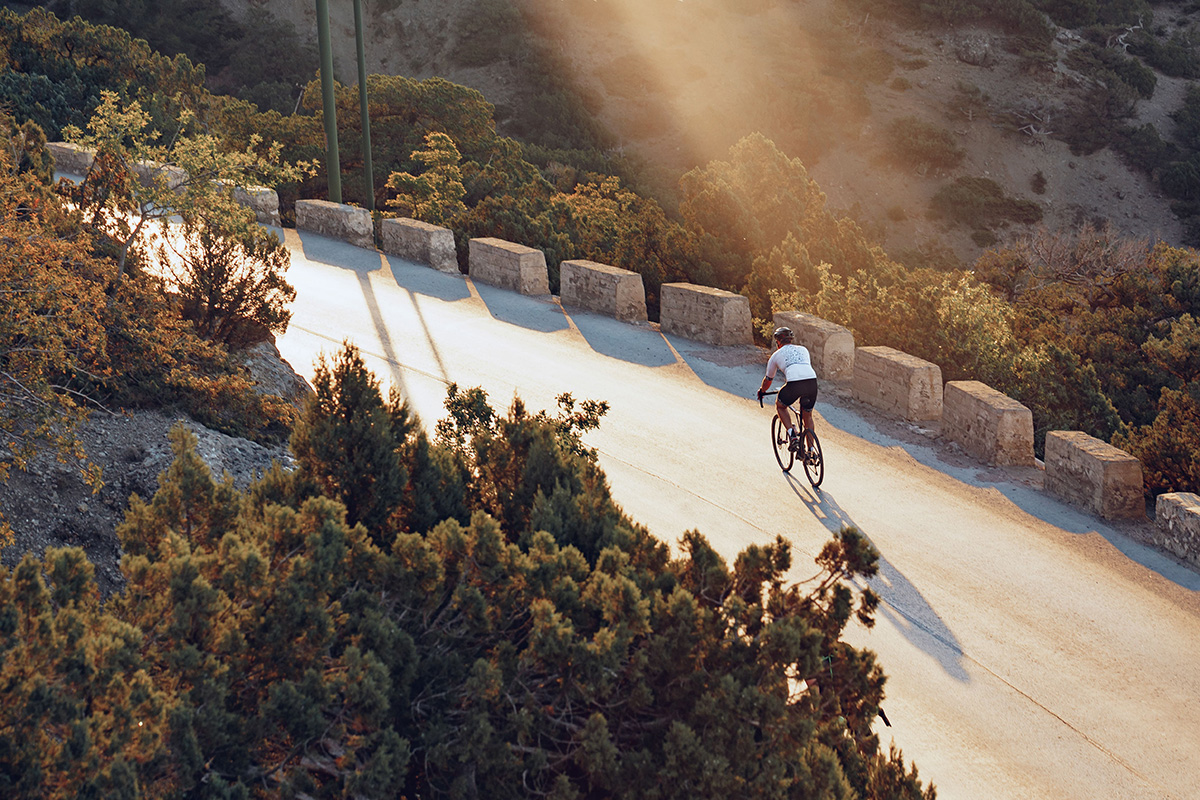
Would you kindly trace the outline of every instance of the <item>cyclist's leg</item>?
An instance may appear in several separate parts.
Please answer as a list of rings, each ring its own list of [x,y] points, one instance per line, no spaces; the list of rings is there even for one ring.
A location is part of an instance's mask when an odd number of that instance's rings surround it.
[[[803,425],[806,430],[815,430],[814,425],[812,411],[814,407],[818,391],[817,382],[814,378],[804,381],[798,382],[803,384],[802,391],[798,393],[798,397]]]
[[[783,425],[783,430],[786,431],[790,430],[792,424],[788,406],[779,400],[777,395],[776,405],[777,415]]]

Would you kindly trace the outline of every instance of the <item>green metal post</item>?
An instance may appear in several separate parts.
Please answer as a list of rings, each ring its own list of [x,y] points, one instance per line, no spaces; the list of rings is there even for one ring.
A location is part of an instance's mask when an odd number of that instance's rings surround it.
[[[334,80],[328,8],[328,0],[316,0],[319,51],[320,52],[324,123],[326,143],[328,192],[330,201],[338,203],[342,202],[339,153],[338,149],[336,107],[334,96]]]
[[[354,0],[353,4],[355,23],[360,110],[361,114],[362,148],[367,207],[371,211],[375,211],[374,196],[374,183],[371,150],[370,123],[367,90],[363,23],[362,22],[362,0]]]

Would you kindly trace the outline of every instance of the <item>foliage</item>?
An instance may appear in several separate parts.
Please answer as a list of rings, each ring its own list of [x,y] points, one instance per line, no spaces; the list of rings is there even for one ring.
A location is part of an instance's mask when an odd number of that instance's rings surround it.
[[[114,796],[409,796],[546,796],[677,797],[935,797],[894,750],[883,754],[872,729],[885,680],[873,656],[839,641],[851,617],[870,625],[878,600],[850,582],[876,573],[877,553],[855,528],[844,528],[821,550],[811,582],[789,585],[790,548],[784,540],[749,547],[728,565],[695,530],[684,535],[676,558],[610,504],[602,477],[576,494],[561,484],[593,462],[578,436],[599,421],[600,405],[562,400],[560,415],[526,414],[518,401],[506,418],[494,413],[476,390],[451,394],[445,434],[476,482],[533,474],[553,463],[565,467],[551,495],[539,492],[507,507],[511,519],[531,521],[514,531],[476,506],[489,496],[476,493],[470,522],[446,520],[424,534],[400,532],[376,546],[380,531],[346,524],[343,505],[308,491],[305,476],[275,468],[245,494],[212,479],[182,426],[171,432],[176,458],[150,503],[134,497],[120,535],[127,589],[103,608],[79,551],[50,552],[44,566],[27,558],[15,573],[0,574],[0,652],[30,655],[0,665],[14,692],[39,704],[5,705],[17,726],[0,726],[0,775],[21,779],[7,790],[14,798],[73,796],[90,785]],[[599,529],[576,520],[601,509],[610,522]]]
[[[170,688],[157,684],[142,656],[142,631],[120,620],[101,605],[92,567],[82,550],[48,548],[41,562],[28,553],[13,570],[0,566],[0,684],[4,686],[5,702],[0,705],[0,790],[5,797],[62,800],[83,797],[133,798],[159,794],[169,787],[164,762],[173,697]]]
[[[943,128],[924,122],[913,117],[904,117],[891,122],[888,131],[888,144],[897,160],[910,167],[921,170],[931,169],[938,170],[952,169],[960,164],[965,156],[965,151],[956,144],[951,133]]]
[[[118,250],[117,269],[111,285],[116,288],[123,279],[131,248],[139,246],[145,226],[156,222],[165,227],[172,215],[179,214],[193,223],[202,218],[221,219],[230,233],[250,237],[249,228],[258,224],[234,201],[234,189],[295,179],[310,170],[307,164],[295,166],[279,162],[281,145],[274,143],[260,151],[261,139],[253,136],[243,151],[227,150],[214,135],[190,131],[195,116],[186,111],[179,116],[176,135],[166,144],[158,144],[158,132],[150,128],[150,118],[137,102],[124,104],[115,93],[106,91],[94,117],[89,121],[87,135],[75,128],[64,131],[69,140],[96,151],[95,159],[75,196],[91,228],[114,242]]]
[[[431,132],[425,136],[425,149],[413,151],[412,157],[423,164],[425,169],[419,176],[404,172],[393,172],[387,179],[387,187],[395,191],[397,196],[388,201],[389,206],[400,210],[403,214],[434,224],[449,227],[460,221],[468,209],[462,201],[466,191],[462,182],[462,173],[459,166],[460,154],[451,137],[442,132]]]
[[[291,443],[302,479],[314,483],[318,492],[343,503],[349,525],[361,523],[382,535],[385,531],[384,524],[401,501],[408,478],[396,452],[408,428],[400,422],[407,413],[394,388],[385,402],[381,394],[378,381],[368,372],[357,348],[346,342],[330,364],[322,355],[316,366],[313,382],[314,391],[294,428]]]
[[[1170,77],[1190,79],[1200,78],[1200,61],[1197,57],[1197,38],[1194,32],[1183,30],[1175,31],[1167,41],[1162,41],[1143,30],[1135,32],[1131,38],[1130,50],[1144,60],[1148,65]]]
[[[179,295],[183,317],[193,323],[201,336],[235,348],[243,346],[260,337],[262,329],[279,336],[285,332],[291,315],[288,305],[295,297],[295,289],[283,278],[290,264],[290,254],[275,234],[256,224],[249,209],[236,204],[222,209],[204,209],[185,216],[180,226],[172,230],[158,250],[159,270],[168,277],[170,289]]]
[[[999,185],[988,178],[976,177],[959,177],[952,183],[942,187],[933,197],[930,204],[934,213],[977,229],[988,229],[1003,226],[1010,222],[1022,224],[1034,224],[1042,219],[1042,210],[1035,202],[1006,196]]]
[[[59,140],[61,130],[70,125],[81,127],[91,118],[105,91],[111,91],[128,100],[137,101],[150,117],[152,127],[162,130],[169,120],[177,119],[181,106],[195,107],[201,99],[205,71],[181,54],[170,59],[152,50],[145,42],[131,37],[126,31],[103,25],[93,25],[77,17],[64,22],[40,7],[20,16],[4,7],[0,12],[0,61],[11,70],[0,86],[4,106],[19,114],[21,123],[28,117],[37,120],[52,140]]]
[[[10,120],[0,119],[5,146],[0,148],[0,264],[0,430],[7,453],[0,461],[0,480],[6,479],[10,466],[25,468],[36,451],[48,446],[63,459],[83,456],[73,431],[89,403],[85,393],[88,372],[104,357],[105,335],[94,310],[103,304],[102,284],[97,278],[105,268],[90,252],[88,238],[70,236],[68,223],[33,166],[45,160],[44,141],[35,128],[13,129]],[[0,545],[7,539],[7,528],[0,524]],[[89,472],[93,484],[98,486],[98,473]]]

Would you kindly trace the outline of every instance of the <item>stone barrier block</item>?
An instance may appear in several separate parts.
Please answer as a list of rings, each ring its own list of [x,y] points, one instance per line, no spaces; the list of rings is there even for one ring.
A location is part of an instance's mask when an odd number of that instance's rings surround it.
[[[988,464],[1030,466],[1034,465],[1032,412],[1019,402],[978,381],[953,381],[945,384],[943,398],[942,433],[950,440],[958,443],[969,454]]]
[[[356,246],[374,249],[373,223],[370,212],[366,209],[322,200],[298,200],[295,205],[297,229],[309,231],[332,238],[344,241]]]
[[[853,397],[888,414],[912,421],[940,420],[943,408],[943,387],[940,368],[935,364],[887,346],[865,346],[856,348],[853,377]]]
[[[428,265],[441,272],[461,275],[457,259],[453,233],[450,229],[409,218],[386,218],[381,221],[381,249],[386,253],[396,255],[415,262]]]
[[[1186,492],[1160,494],[1156,500],[1155,516],[1156,524],[1152,539],[1155,545],[1196,566],[1200,566],[1200,495]]]
[[[48,142],[46,146],[54,161],[54,170],[72,175],[85,176],[91,167],[95,154],[94,149],[71,143],[61,142]]]
[[[1052,431],[1047,434],[1045,450],[1045,490],[1052,494],[1080,506],[1105,519],[1144,519],[1146,515],[1143,494],[1143,479],[1140,461],[1122,450],[1080,431]]]
[[[797,311],[775,312],[773,319],[775,327],[786,326],[793,330],[796,343],[805,346],[810,352],[813,366],[820,380],[851,381],[854,373],[855,345],[853,334],[846,328],[813,315]]]
[[[172,191],[177,191],[188,181],[190,177],[186,171],[181,168],[154,161],[140,161],[133,164],[132,170],[143,186],[148,186],[157,181],[165,181],[167,188]]]
[[[544,255],[542,251],[522,245],[495,238],[488,237],[469,240],[469,274],[472,279],[526,295],[549,295],[548,273]]]
[[[564,305],[582,308],[611,316],[623,321],[647,321],[647,313],[642,276],[635,272],[587,260],[569,260],[560,263],[560,298]]]
[[[264,225],[281,226],[278,196],[276,191],[267,187],[253,186],[251,187],[234,187],[233,194],[236,201],[240,204],[249,208],[253,211],[258,222]]]
[[[671,283],[660,286],[660,326],[662,331],[719,346],[753,345],[752,323],[748,299],[741,295],[709,287],[685,283]]]

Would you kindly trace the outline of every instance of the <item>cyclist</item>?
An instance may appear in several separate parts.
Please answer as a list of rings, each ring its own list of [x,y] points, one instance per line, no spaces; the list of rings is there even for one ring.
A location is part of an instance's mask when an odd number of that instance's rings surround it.
[[[789,449],[799,451],[799,433],[792,422],[788,407],[799,399],[803,426],[807,430],[814,430],[812,414],[818,391],[817,375],[811,364],[810,353],[806,347],[795,344],[792,329],[778,326],[773,335],[776,347],[767,364],[766,374],[758,391],[758,397],[760,401],[770,386],[777,372],[782,369],[785,381],[776,398],[776,412],[789,436]]]

